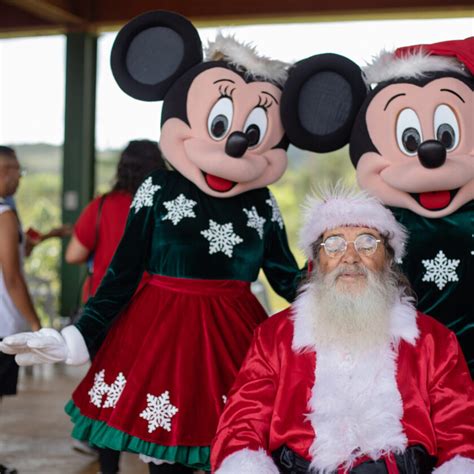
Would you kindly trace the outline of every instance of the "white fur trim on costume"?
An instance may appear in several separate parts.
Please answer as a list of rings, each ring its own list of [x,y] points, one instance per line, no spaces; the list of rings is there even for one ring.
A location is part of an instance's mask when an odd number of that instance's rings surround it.
[[[315,351],[315,346],[316,342],[314,337],[313,318],[317,317],[316,315],[317,309],[315,308],[313,299],[308,290],[310,283],[306,283],[300,290],[291,308],[294,329],[292,343],[292,350],[295,352]]]
[[[413,298],[406,296],[400,296],[400,298],[394,305],[391,311],[390,320],[390,335],[395,345],[398,346],[398,344],[401,339],[414,346],[419,336],[419,331],[416,320],[417,318],[417,313],[413,303],[414,303]]]
[[[348,469],[358,457],[366,455],[375,460],[387,453],[403,453],[407,445],[407,439],[401,422],[403,415],[403,404],[396,381],[396,353],[390,344],[358,354],[344,353],[333,348],[325,347],[316,351],[316,365],[315,380],[310,401],[311,412],[307,416],[316,434],[315,438],[309,450],[312,457],[311,467],[322,473],[333,472],[341,465]]]
[[[245,448],[236,452],[235,452],[224,459],[220,466],[214,474],[279,474],[279,471],[273,461],[263,449],[256,451]]]
[[[405,54],[401,57],[396,56],[393,52],[382,51],[378,56],[374,57],[372,63],[362,68],[365,81],[369,85],[399,79],[408,79],[412,78],[417,79],[425,77],[429,73],[435,72],[450,71],[462,74],[467,74],[462,64],[455,57],[438,56],[427,53],[421,48],[415,52]]]
[[[250,43],[239,42],[233,35],[225,36],[219,31],[214,42],[209,43],[206,49],[206,60],[210,61],[221,60],[227,61],[238,69],[243,69],[252,75],[267,81],[271,81],[283,87],[288,75],[289,64],[281,61],[271,59],[265,56],[258,54],[255,47]]]
[[[396,261],[404,256],[405,244],[407,237],[407,233],[404,227],[398,223],[392,213],[376,198],[363,191],[358,191],[338,184],[335,188],[320,191],[321,197],[311,197],[307,200],[303,224],[300,234],[300,246],[308,259],[313,260],[312,244],[326,231],[342,226],[360,226],[374,228],[382,234],[387,235],[389,243],[394,251]]]
[[[81,365],[89,361],[89,353],[84,339],[82,335],[78,329],[74,326],[68,326],[62,330],[61,334],[64,339],[67,346],[68,351],[68,355],[65,363],[69,365]]]
[[[343,353],[337,349],[328,346],[320,347],[314,335],[317,313],[312,296],[305,286],[294,303],[292,318],[294,326],[292,348],[295,352],[309,350],[314,351],[316,359],[315,383],[310,401],[311,410],[307,417],[317,435],[310,448],[312,459],[311,468],[319,469],[322,473],[334,471],[340,465],[346,462],[346,468],[358,457],[365,454],[376,460],[387,452],[401,453],[406,449],[407,439],[402,426],[403,404],[396,380],[396,365],[398,341],[402,340],[414,345],[419,333],[416,321],[416,311],[410,298],[402,297],[395,303],[390,313],[390,328],[391,342],[384,346],[362,353]]]
[[[433,471],[433,474],[474,474],[474,460],[472,459],[461,456],[458,455],[448,461],[447,461]]]

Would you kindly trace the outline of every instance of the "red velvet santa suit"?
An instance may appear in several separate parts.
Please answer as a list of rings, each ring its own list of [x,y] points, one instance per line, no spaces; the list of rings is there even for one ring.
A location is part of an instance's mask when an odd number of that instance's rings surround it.
[[[213,445],[211,463],[217,474],[275,474],[279,473],[269,454],[284,444],[311,463],[311,468],[330,472],[357,462],[357,458],[363,455],[376,459],[387,452],[402,453],[408,446],[421,445],[437,460],[435,473],[465,474],[474,472],[474,388],[455,334],[430,317],[416,312],[408,299],[402,299],[394,305],[390,315],[391,343],[385,347],[356,357],[326,348],[319,350],[312,331],[311,312],[316,311],[303,291],[293,307],[275,315],[259,327],[223,413]]]

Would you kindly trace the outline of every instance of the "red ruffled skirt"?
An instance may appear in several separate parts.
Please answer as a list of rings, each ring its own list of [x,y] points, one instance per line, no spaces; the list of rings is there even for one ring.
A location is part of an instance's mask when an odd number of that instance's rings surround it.
[[[85,377],[73,394],[73,401],[83,415],[91,419],[105,422],[108,426],[145,441],[165,446],[208,446],[214,436],[218,420],[231,387],[251,341],[254,329],[268,316],[252,292],[248,282],[181,279],[154,275],[145,287],[137,293],[131,303],[115,322]]]

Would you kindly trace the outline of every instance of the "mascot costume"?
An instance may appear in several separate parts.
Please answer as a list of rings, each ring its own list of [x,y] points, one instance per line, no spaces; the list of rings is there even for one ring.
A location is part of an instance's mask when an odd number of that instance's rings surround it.
[[[337,55],[327,55],[325,70],[321,71],[320,55],[309,58],[300,63],[298,77],[290,76],[287,86],[292,88],[293,94],[284,94],[282,117],[289,140],[301,148],[321,152],[336,150],[349,142],[351,158],[360,186],[376,196],[393,211],[398,221],[409,230],[409,238],[406,257],[400,262],[417,296],[419,310],[436,318],[456,333],[472,374],[474,370],[474,305],[472,301],[474,244],[474,104],[473,100],[474,78],[474,37],[463,40],[401,48],[392,53],[385,52],[363,71],[347,59]],[[325,82],[326,86],[310,94],[305,86],[294,88],[293,81]],[[358,103],[360,109],[355,119],[348,121],[344,111]],[[297,103],[306,114],[301,122],[291,113]],[[341,126],[352,130],[349,141],[337,132]],[[346,74],[351,67],[354,74]]]
[[[286,170],[288,141],[279,115],[288,64],[257,55],[253,47],[221,35],[208,47],[208,58],[204,60],[198,32],[188,20],[175,13],[160,11],[147,13],[132,20],[119,32],[113,47],[111,61],[113,73],[120,87],[135,99],[163,102],[160,146],[173,171],[156,171],[143,182],[133,200],[125,233],[96,296],[90,299],[80,320],[60,333],[50,329],[10,336],[1,346],[4,351],[17,354],[19,364],[58,361],[74,364],[84,363],[102,330],[111,327],[84,380],[79,385],[66,408],[75,425],[73,436],[102,448],[140,453],[153,472],[192,472],[192,468],[209,470],[209,447],[230,388],[250,344],[255,327],[268,317],[249,288],[262,268],[275,292],[292,302],[302,274],[289,249],[284,224],[275,200],[266,186],[278,180]],[[150,282],[134,294],[144,270],[151,274]]]

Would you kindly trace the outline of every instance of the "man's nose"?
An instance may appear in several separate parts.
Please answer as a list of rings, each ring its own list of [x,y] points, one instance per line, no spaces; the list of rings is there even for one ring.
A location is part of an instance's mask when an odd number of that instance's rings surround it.
[[[360,256],[356,250],[354,245],[355,244],[351,242],[347,244],[347,248],[343,256],[342,261],[349,264],[354,263],[360,262]]]

